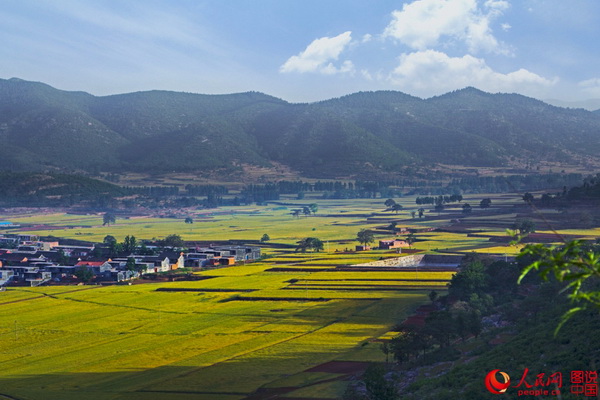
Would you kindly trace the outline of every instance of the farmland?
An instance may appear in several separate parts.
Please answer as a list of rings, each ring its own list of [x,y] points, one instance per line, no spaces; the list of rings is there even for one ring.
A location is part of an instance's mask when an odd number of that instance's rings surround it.
[[[267,232],[271,240],[262,247],[268,258],[259,262],[195,272],[204,280],[107,286],[53,286],[33,288],[11,287],[0,293],[0,394],[19,399],[82,399],[108,399],[225,400],[258,399],[273,396],[313,398],[340,398],[348,375],[361,371],[369,361],[385,361],[378,339],[391,337],[391,329],[427,301],[431,290],[443,292],[453,272],[415,268],[370,270],[350,270],[350,265],[403,256],[394,250],[353,251],[357,230],[365,228],[375,231],[376,240],[393,237],[393,232],[385,228],[391,223],[417,230],[412,250],[436,254],[464,254],[472,251],[507,256],[516,254],[520,247],[511,244],[505,230],[524,212],[517,196],[502,196],[494,199],[490,210],[474,209],[471,215],[462,215],[460,205],[452,205],[442,212],[428,211],[423,219],[411,217],[408,212],[417,209],[412,198],[399,199],[405,209],[399,214],[384,211],[381,199],[341,200],[319,200],[319,213],[295,219],[289,211],[316,199],[285,205],[226,207],[213,210],[188,210],[195,223],[186,225],[182,219],[141,215],[118,219],[115,225],[102,226],[102,215],[18,212],[0,217],[21,225],[25,233],[101,242],[107,234],[121,240],[128,234],[147,240],[175,233],[190,241],[255,240]],[[295,242],[310,236],[322,239],[325,251],[315,253],[294,253]],[[598,229],[574,228],[557,232],[591,238],[598,236]],[[543,211],[544,221],[557,222],[554,210]],[[540,232],[551,236],[559,223]],[[481,196],[463,200],[475,203]]]
[[[329,281],[331,273],[268,273],[265,266],[237,267],[238,275],[230,275],[224,270],[205,272],[212,277],[203,281],[104,287],[87,287],[9,288],[0,299],[2,394],[25,399],[76,399],[85,391],[87,398],[170,398],[243,399],[264,385],[270,388],[312,385],[344,374],[315,374],[306,370],[331,361],[369,361],[383,359],[378,346],[373,340],[388,331],[393,322],[401,320],[426,299],[426,291],[379,291],[379,284],[394,280],[393,272],[372,273],[356,279],[357,273],[338,273],[360,284],[364,290],[347,292],[342,288],[302,287],[298,294],[290,289],[290,279],[313,279],[317,282]],[[230,291],[211,292],[216,288]],[[181,291],[160,291],[165,288]]]

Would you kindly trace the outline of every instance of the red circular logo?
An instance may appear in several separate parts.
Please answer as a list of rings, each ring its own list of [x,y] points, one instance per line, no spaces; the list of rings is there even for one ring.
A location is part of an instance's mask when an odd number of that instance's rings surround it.
[[[485,379],[485,383],[486,387],[491,393],[496,394],[500,394],[505,392],[510,385],[510,378],[508,374],[497,369],[491,371],[486,375]],[[496,377],[497,372],[502,376],[504,382],[500,382]]]

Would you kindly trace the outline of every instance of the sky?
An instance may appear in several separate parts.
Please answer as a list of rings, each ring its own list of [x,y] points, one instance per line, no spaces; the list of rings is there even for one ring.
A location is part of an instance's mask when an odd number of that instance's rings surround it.
[[[518,93],[540,99],[582,100],[600,97],[600,0],[208,0],[2,0],[0,9],[0,79],[17,78],[46,83],[59,89],[86,92],[99,96],[156,89],[211,94],[219,94],[258,91],[292,102],[311,102],[329,99],[360,91],[395,90],[425,98],[470,86],[489,92]]]

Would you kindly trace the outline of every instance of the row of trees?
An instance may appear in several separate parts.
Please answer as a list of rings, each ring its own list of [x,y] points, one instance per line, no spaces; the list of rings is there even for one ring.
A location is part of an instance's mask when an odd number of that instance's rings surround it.
[[[415,201],[417,205],[424,205],[428,204],[433,205],[444,204],[456,202],[460,202],[463,200],[463,196],[459,194],[453,194],[448,196],[448,195],[444,196],[440,195],[439,196],[435,196],[417,197]]]
[[[315,203],[311,203],[310,205],[304,206],[300,209],[296,209],[291,212],[292,216],[299,218],[299,217],[301,213],[306,216],[310,216],[311,214],[315,215],[318,211],[318,205]]]
[[[297,242],[296,252],[300,252],[304,253],[309,250],[316,252],[322,251],[324,248],[324,244],[320,239],[313,237],[307,237]]]
[[[186,244],[179,234],[171,234],[162,239],[154,239],[150,242],[142,241],[140,244],[134,235],[127,235],[122,242],[118,242],[114,236],[110,235],[104,236],[103,243],[107,250],[109,257],[115,257],[121,255],[128,255],[133,253],[141,255],[152,255],[156,253],[153,249],[148,247],[149,243],[155,245],[163,249],[170,248],[183,248]]]

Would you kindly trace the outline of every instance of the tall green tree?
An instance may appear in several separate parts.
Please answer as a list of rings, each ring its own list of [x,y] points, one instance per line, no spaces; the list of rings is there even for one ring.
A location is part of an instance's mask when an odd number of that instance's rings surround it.
[[[128,253],[134,253],[137,247],[137,241],[134,235],[131,236],[127,235],[124,240],[122,247],[123,251],[127,252]]]
[[[356,240],[360,243],[366,246],[370,243],[374,242],[374,235],[372,231],[365,229],[361,229],[357,234]]]
[[[412,245],[416,240],[415,234],[411,232],[412,233],[408,233],[410,234],[406,236],[405,240],[409,245],[409,247],[412,247]]]
[[[113,213],[109,212],[108,212],[103,215],[103,226],[109,225],[110,227],[110,224],[114,224],[116,221],[116,217]]]
[[[74,274],[78,279],[82,281],[82,282],[89,283],[94,277],[93,271],[89,268],[85,266],[80,266],[76,268],[75,268],[73,272],[73,276]]]

